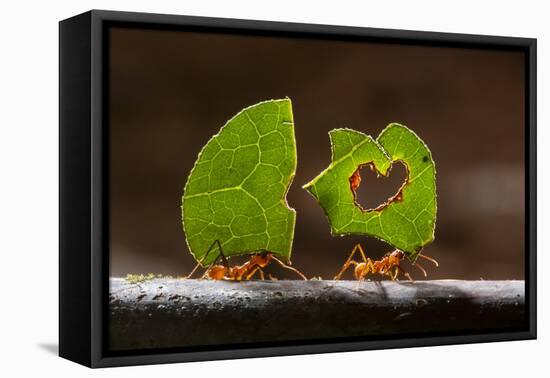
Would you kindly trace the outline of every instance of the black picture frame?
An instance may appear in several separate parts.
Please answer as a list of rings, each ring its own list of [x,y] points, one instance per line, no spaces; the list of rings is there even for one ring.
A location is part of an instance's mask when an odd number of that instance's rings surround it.
[[[183,16],[93,10],[60,22],[59,27],[59,126],[60,211],[59,237],[59,356],[90,367],[99,367],[286,355],[471,343],[532,339],[536,337],[536,39],[396,30]],[[525,55],[525,113],[526,211],[525,300],[528,323],[527,328],[512,331],[477,334],[451,334],[443,336],[394,338],[306,343],[295,343],[221,346],[207,349],[193,348],[124,354],[110,354],[106,348],[109,286],[108,267],[109,246],[108,191],[109,154],[108,143],[108,103],[106,93],[109,80],[107,66],[108,29],[114,25],[122,25],[143,28],[182,30],[196,30],[229,33],[310,37],[404,44],[511,50],[523,51]]]

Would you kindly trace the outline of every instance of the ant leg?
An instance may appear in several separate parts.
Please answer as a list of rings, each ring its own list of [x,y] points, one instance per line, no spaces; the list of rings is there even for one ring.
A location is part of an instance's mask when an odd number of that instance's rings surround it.
[[[199,267],[202,266],[202,263],[204,260],[209,254],[213,248],[216,243],[217,243],[221,253],[221,245],[219,241],[220,240],[215,240],[211,245],[205,254],[199,261],[193,269],[185,278],[186,279],[190,279],[192,275],[196,272]],[[208,267],[207,271],[217,260],[217,257],[216,260]],[[200,278],[204,278],[204,275]]]
[[[348,258],[337,275],[334,278],[334,280],[340,280],[341,276],[345,273],[351,264],[352,264],[353,260],[352,260],[355,254],[358,250],[361,254],[364,261],[365,262],[367,262],[367,260],[364,252],[360,244],[357,244],[352,250]]]
[[[424,258],[424,259],[429,261],[433,263],[436,267],[439,267],[439,263],[434,259],[428,256],[422,254],[418,254],[418,257]]]
[[[370,258],[366,258],[365,263],[367,267],[368,268],[365,274],[367,274],[370,271],[368,270],[369,268],[371,273],[376,273],[375,261],[374,261]],[[381,273],[383,274],[382,271]]]
[[[427,273],[425,269],[419,264],[415,262],[413,265],[414,266],[418,268],[420,270],[421,270],[425,277],[426,279],[427,277]]]
[[[360,244],[356,244],[358,245],[356,246],[358,249],[361,255],[364,262],[367,263],[369,259],[367,258],[365,253],[363,249]]]
[[[256,273],[257,272],[259,272],[260,276],[260,280],[264,280],[265,278],[264,273],[261,267],[257,266],[257,267],[253,269],[251,273],[250,273],[246,276],[245,280],[251,280]]]
[[[186,279],[190,279],[193,274],[194,274],[201,265],[200,263],[197,263],[193,269],[188,275],[183,278]]]
[[[223,279],[228,279],[228,276],[231,272],[231,268],[230,267],[227,259],[223,253],[223,250],[221,244],[219,240],[215,240],[210,248],[211,250],[213,246],[217,244],[219,252],[218,256],[216,258],[211,264],[205,274],[205,276],[216,263],[220,257],[221,257],[224,268],[224,275]],[[229,278],[231,280],[236,278],[230,277]]]
[[[398,276],[400,271],[399,266],[395,266],[393,270],[392,269],[393,267],[388,268],[386,271],[380,273],[386,275],[387,275],[391,281],[393,281],[398,280]]]
[[[285,269],[290,270],[294,272],[298,275],[304,280],[308,280],[306,276],[298,270],[295,268],[285,264],[285,263],[273,255],[272,254],[272,259],[274,260]]]
[[[398,280],[398,276],[400,271],[399,268],[399,266],[396,266],[392,273],[390,269],[389,273],[388,271],[390,279],[393,281]]]
[[[363,272],[362,278],[365,279],[369,272],[374,273],[376,272],[375,261],[374,261],[370,258],[366,257],[366,254],[360,245],[359,243],[357,246],[363,260],[366,265],[367,269]],[[357,264],[352,264],[355,265]]]
[[[228,272],[229,270],[229,264],[227,259],[223,253],[223,250],[221,244],[219,240],[216,240],[214,243],[218,244],[219,254],[218,258],[219,257],[221,256],[223,263]]]
[[[410,274],[406,271],[400,267],[398,266],[396,270],[398,270],[398,272],[401,272],[409,281],[414,282],[414,281]]]
[[[259,267],[254,268],[248,275],[246,275],[245,279],[248,280],[250,280],[255,274],[259,269]]]

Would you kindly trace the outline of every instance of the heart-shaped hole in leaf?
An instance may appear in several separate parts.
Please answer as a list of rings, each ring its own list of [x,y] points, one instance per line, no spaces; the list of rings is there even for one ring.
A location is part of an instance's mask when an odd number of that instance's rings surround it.
[[[330,165],[312,180],[303,186],[320,204],[328,218],[332,235],[362,235],[375,237],[404,252],[413,263],[422,249],[434,240],[434,236],[437,206],[437,200],[435,180],[436,174],[435,165],[430,150],[417,134],[403,125],[392,123],[385,128],[375,140],[370,136],[351,129],[334,129],[329,133],[332,152]],[[389,172],[393,162],[403,161],[408,171],[407,182],[396,195],[384,204],[369,211],[362,210],[355,202],[354,191],[350,189],[350,177],[357,178],[354,174],[360,164],[371,162],[382,175],[390,177]],[[366,188],[372,183],[363,183]],[[358,188],[357,181],[354,186]]]
[[[362,211],[379,211],[386,207],[390,202],[402,200],[402,188],[406,185],[408,177],[408,171],[406,165],[401,161],[395,161],[389,171],[387,176],[380,175],[372,163],[361,164],[349,179],[350,185],[350,189],[354,195],[355,203]]]

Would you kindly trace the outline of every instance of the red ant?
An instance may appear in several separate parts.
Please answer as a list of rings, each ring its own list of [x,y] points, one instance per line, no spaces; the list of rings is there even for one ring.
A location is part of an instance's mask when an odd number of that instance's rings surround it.
[[[213,280],[232,280],[236,281],[251,280],[258,271],[261,280],[265,280],[264,269],[272,260],[275,261],[284,268],[292,271],[299,275],[303,280],[307,280],[306,276],[298,270],[286,264],[269,252],[264,252],[253,254],[248,261],[241,265],[230,266],[226,257],[224,256],[220,242],[217,239],[211,246],[205,255],[186,278],[190,278],[200,265],[202,261],[206,258],[215,245],[217,245],[220,253],[216,259],[209,266],[201,278],[205,278]],[[222,265],[216,264],[220,256],[222,259]]]
[[[387,276],[392,280],[396,280],[400,272],[411,281],[413,280],[409,273],[403,270],[400,265],[405,256],[404,252],[397,249],[384,255],[383,259],[377,260],[368,259],[359,243],[354,248],[338,274],[334,278],[334,280],[340,280],[341,277],[349,267],[351,265],[355,265],[354,275],[357,280],[364,280],[369,273],[376,274],[381,274]],[[428,256],[419,253],[418,256],[433,263],[436,267],[439,266],[438,262],[434,259]],[[358,262],[352,259],[357,251],[359,251],[364,262]],[[415,262],[412,266],[416,266],[427,278],[427,272],[421,265]]]

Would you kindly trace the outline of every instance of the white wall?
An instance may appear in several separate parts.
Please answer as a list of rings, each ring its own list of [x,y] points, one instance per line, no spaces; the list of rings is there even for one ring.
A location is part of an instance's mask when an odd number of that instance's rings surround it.
[[[235,0],[225,1],[198,0],[192,1],[113,1],[97,0],[93,1],[60,1],[54,2],[6,1],[1,4],[0,41],[0,131],[0,294],[0,370],[5,377],[27,376],[31,373],[68,376],[212,376],[251,376],[276,377],[297,375],[327,377],[356,374],[362,376],[448,377],[481,376],[525,376],[548,369],[549,329],[544,317],[548,317],[548,299],[544,300],[549,284],[546,255],[550,243],[544,236],[548,231],[548,221],[541,215],[550,210],[548,199],[543,195],[548,189],[550,155],[544,145],[550,142],[550,129],[546,128],[548,110],[550,30],[544,1],[396,1],[356,2],[341,0],[325,3],[282,0],[268,2]],[[539,39],[538,51],[539,199],[539,341],[519,342],[335,354],[127,368],[91,371],[59,358],[51,352],[57,342],[57,258],[58,102],[58,21],[91,8],[331,24],[435,31],[534,37]]]

